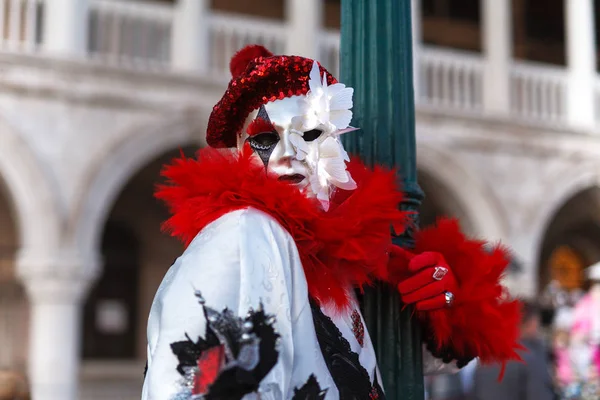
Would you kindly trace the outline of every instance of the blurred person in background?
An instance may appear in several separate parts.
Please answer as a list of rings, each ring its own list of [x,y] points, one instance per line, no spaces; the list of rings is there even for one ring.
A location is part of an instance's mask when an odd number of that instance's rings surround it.
[[[549,369],[550,365],[547,351],[542,339],[540,328],[540,310],[534,303],[524,302],[523,307],[520,342],[527,349],[520,352],[523,362],[511,362],[507,364],[503,379],[499,382],[498,378],[501,371],[501,366],[478,366],[474,376],[473,389],[469,400],[550,400],[557,399]]]
[[[554,376],[557,387],[563,392],[566,387],[574,381],[573,371],[570,364],[570,357],[569,353],[570,341],[570,332],[573,322],[573,308],[563,307],[557,311],[553,324],[551,333],[552,347],[552,357],[554,365]]]
[[[560,372],[562,390],[564,399],[600,399],[600,271],[600,262],[587,268],[586,273],[590,283],[590,289],[576,304],[574,311],[568,346],[562,346],[562,356],[558,361],[557,367]]]
[[[429,376],[425,377],[425,385],[429,396],[429,400],[464,400],[464,393],[460,375],[458,374],[445,374],[441,375]]]

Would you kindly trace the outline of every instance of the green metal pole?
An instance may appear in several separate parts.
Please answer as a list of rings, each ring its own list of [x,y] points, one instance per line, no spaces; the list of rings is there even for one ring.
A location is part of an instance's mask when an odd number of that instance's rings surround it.
[[[342,0],[341,37],[341,63],[340,80],[355,89],[353,125],[362,128],[358,134],[344,136],[344,143],[349,152],[361,155],[368,164],[378,163],[399,168],[403,178],[402,185],[407,198],[399,207],[417,212],[423,196],[416,180],[415,115],[413,90],[411,12],[411,0]],[[366,293],[363,303],[364,312],[370,334],[374,341],[387,399],[422,400],[424,396],[422,369],[422,349],[419,327],[410,317],[413,310],[409,307],[401,312],[400,298],[395,289],[382,284]],[[409,248],[413,246],[412,231],[394,239],[397,244]]]

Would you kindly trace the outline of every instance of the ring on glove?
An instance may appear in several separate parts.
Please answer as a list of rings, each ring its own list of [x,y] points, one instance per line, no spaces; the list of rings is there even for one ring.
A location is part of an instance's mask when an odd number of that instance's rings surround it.
[[[440,281],[438,280],[440,280],[447,274],[448,270],[447,268],[440,266],[436,266],[433,275],[433,279]]]
[[[445,293],[444,291],[446,305],[447,307],[451,307],[454,301],[454,294],[450,292],[446,291]]]

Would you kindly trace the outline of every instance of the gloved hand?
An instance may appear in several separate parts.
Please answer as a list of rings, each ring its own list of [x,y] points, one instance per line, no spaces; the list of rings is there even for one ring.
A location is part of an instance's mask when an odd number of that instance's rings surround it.
[[[397,286],[404,304],[415,304],[417,311],[426,311],[440,309],[452,306],[455,302],[454,295],[458,288],[458,283],[453,273],[451,268],[447,263],[441,253],[433,252],[426,252],[413,256],[408,263],[407,270],[403,278]]]

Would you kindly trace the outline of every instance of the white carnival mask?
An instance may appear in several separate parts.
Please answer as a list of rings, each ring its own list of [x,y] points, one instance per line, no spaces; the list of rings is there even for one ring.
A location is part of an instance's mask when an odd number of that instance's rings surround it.
[[[259,159],[283,181],[296,185],[308,195],[316,197],[328,211],[331,192],[334,187],[346,190],[354,190],[356,185],[346,168],[346,162],[349,158],[339,138],[340,135],[358,129],[350,127],[353,90],[338,82],[328,87],[325,74],[321,77],[318,65],[315,61],[309,76],[309,92],[305,95],[294,96],[270,102],[250,114],[238,142],[238,149],[248,142]]]

